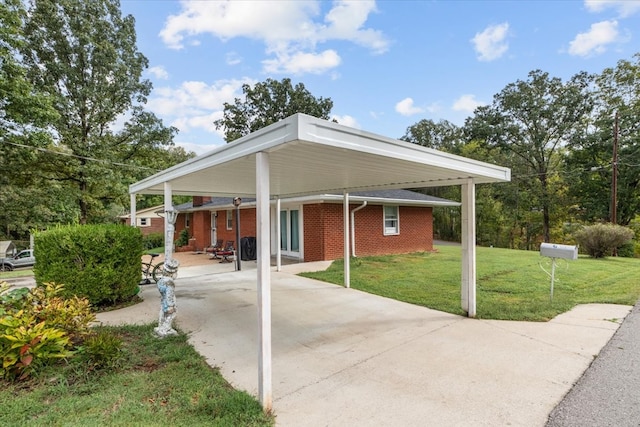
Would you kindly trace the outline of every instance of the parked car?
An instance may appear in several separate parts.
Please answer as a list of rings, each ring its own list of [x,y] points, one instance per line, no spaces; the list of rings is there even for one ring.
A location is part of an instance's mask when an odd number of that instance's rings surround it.
[[[16,268],[25,267],[32,267],[36,262],[33,250],[27,249],[28,250],[23,250],[13,257],[9,258],[0,258],[0,271],[10,271]]]

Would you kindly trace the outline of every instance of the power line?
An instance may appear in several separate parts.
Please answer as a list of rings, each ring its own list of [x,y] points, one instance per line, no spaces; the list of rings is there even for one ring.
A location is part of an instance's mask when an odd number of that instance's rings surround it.
[[[135,169],[148,170],[155,172],[159,171],[153,168],[142,166],[128,164],[90,157],[77,155],[78,154],[68,153],[62,152],[40,147],[36,147],[18,143],[2,140],[3,143],[15,146],[34,150],[46,153],[58,155],[80,159],[89,161],[93,161],[117,166],[121,166]]]

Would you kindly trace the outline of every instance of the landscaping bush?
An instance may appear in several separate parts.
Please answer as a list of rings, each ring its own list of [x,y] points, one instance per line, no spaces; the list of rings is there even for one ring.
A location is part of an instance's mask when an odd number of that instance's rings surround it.
[[[164,233],[151,233],[143,237],[143,246],[144,250],[148,250],[164,246]]]
[[[176,247],[179,247],[188,245],[189,241],[189,233],[188,229],[185,228],[180,232],[179,237],[175,242]]]
[[[611,224],[596,224],[591,226],[585,227],[574,234],[574,236],[581,249],[593,258],[602,258],[612,254],[615,249],[619,248],[628,243],[633,239],[634,235],[633,231],[625,227]]]
[[[39,285],[45,282],[65,283],[64,296],[68,297],[73,296],[86,297],[92,305],[96,306],[128,301],[137,294],[141,275],[142,235],[139,229],[123,225],[108,224],[100,225],[67,226],[36,233],[35,238],[35,247],[38,258],[34,268],[35,282]]]
[[[6,284],[0,285],[0,301],[3,305],[0,320],[0,354],[2,358],[0,377],[10,380],[16,379],[25,379],[38,369],[51,361],[73,356],[73,347],[82,341],[89,332],[89,325],[96,319],[86,299],[74,297],[70,299],[61,298],[63,286],[47,283],[40,287],[25,291],[26,287],[8,292],[10,286]]]

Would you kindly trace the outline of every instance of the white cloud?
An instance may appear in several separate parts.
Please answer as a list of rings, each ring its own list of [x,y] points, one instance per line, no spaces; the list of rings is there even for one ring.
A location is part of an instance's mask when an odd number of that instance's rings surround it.
[[[225,102],[232,103],[236,97],[242,97],[242,84],[255,84],[254,80],[244,78],[236,80],[223,80],[210,84],[199,81],[191,81],[183,82],[178,88],[164,87],[154,89],[146,107],[183,132],[192,129],[201,129],[221,135],[221,131],[216,130],[213,121],[222,117]]]
[[[602,53],[606,50],[606,46],[617,41],[619,37],[618,26],[617,21],[604,21],[592,24],[588,32],[578,34],[575,38],[569,45],[569,54],[576,56],[580,56],[584,57]]]
[[[455,111],[461,111],[471,113],[478,107],[486,104],[482,102],[475,99],[475,95],[466,94],[463,95],[454,102],[452,108]]]
[[[222,40],[241,37],[262,41],[265,45],[265,54],[275,56],[263,62],[265,66],[285,73],[292,69],[301,72],[321,73],[340,64],[338,53],[332,49],[326,49],[320,54],[316,53],[316,46],[321,43],[336,41],[348,41],[365,47],[375,53],[382,53],[388,50],[389,42],[382,32],[365,27],[368,16],[376,11],[374,0],[353,1],[341,0],[334,1],[332,8],[325,16],[321,16],[320,1],[208,1],[184,0],[180,14],[168,16],[160,35],[165,44],[171,48],[183,49],[186,36],[190,38],[203,34],[210,34]],[[319,68],[312,68],[314,63]]]
[[[149,68],[148,71],[157,78],[159,79],[166,80],[170,77],[167,71],[161,66],[155,66]]]
[[[196,128],[200,128],[212,133],[217,133],[221,136],[225,136],[223,130],[217,130],[213,122],[223,117],[223,111],[216,111],[208,114],[186,116],[182,116],[173,121],[172,126],[174,126],[182,131],[187,131]]]
[[[225,55],[225,61],[227,65],[236,65],[241,63],[242,61],[242,57],[238,54],[235,52],[230,52]]]
[[[204,145],[191,142],[183,141],[174,141],[175,145],[182,147],[188,152],[195,152],[198,156],[204,153],[212,150],[220,146],[220,144],[208,144]]]
[[[500,58],[508,49],[508,43],[505,41],[508,35],[509,25],[508,23],[501,23],[503,24],[489,26],[484,31],[475,34],[474,38],[471,40],[478,55],[478,59],[481,61],[491,61]]]
[[[425,111],[421,108],[414,106],[414,102],[412,98],[408,97],[398,102],[395,107],[396,112],[400,113],[401,115],[408,116],[424,112]]]
[[[361,127],[357,120],[351,116],[347,115],[340,116],[338,115],[331,115],[331,120],[336,119],[339,124],[347,126],[354,128],[361,129]]]
[[[341,59],[337,53],[333,50],[327,50],[319,54],[298,52],[291,55],[285,53],[277,55],[277,58],[263,61],[264,69],[266,73],[280,73],[298,75],[305,73],[319,74],[336,67],[340,64]]]
[[[620,18],[628,17],[640,11],[640,1],[634,0],[585,0],[584,3],[587,10],[596,13],[602,12],[608,8],[617,10]]]

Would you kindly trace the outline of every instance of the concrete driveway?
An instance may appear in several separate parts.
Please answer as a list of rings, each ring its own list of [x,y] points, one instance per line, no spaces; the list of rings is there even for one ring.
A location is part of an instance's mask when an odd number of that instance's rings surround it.
[[[295,276],[295,272],[309,268],[304,264],[283,266],[284,272],[272,272],[273,395],[277,426],[500,426],[543,426],[549,414],[612,336],[632,307],[601,304],[583,305],[546,323],[474,320]],[[212,366],[218,366],[226,379],[235,387],[257,395],[258,368],[256,270],[243,263],[243,271],[212,274],[216,265],[181,269],[177,282],[178,326],[190,334],[190,341]],[[142,293],[144,303],[117,311],[99,314],[98,319],[106,324],[154,322],[159,308],[159,294],[154,286],[144,286]]]

